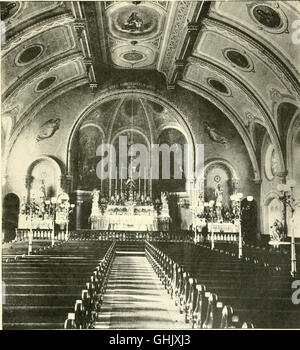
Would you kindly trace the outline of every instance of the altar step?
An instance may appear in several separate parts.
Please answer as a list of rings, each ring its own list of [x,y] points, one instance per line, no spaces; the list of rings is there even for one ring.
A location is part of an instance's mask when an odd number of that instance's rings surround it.
[[[136,256],[145,255],[145,242],[143,241],[138,241],[126,242],[120,241],[116,243],[116,254],[119,255],[123,255],[121,256],[127,255]]]

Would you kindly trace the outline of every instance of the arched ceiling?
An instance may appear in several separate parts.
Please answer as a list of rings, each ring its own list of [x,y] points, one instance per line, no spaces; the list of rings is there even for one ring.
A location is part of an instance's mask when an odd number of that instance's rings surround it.
[[[157,143],[161,134],[170,129],[174,129],[182,135],[186,135],[189,131],[185,127],[180,117],[176,116],[176,112],[165,106],[158,101],[154,101],[150,99],[142,94],[138,96],[130,92],[117,97],[113,98],[107,102],[100,103],[93,108],[83,119],[79,126],[80,131],[84,127],[92,126],[98,129],[107,143],[111,143],[122,131],[131,130],[136,131],[144,135],[149,143]],[[107,117],[109,114],[110,118]]]
[[[298,106],[299,96],[299,74],[300,60],[299,51],[293,42],[295,35],[293,26],[300,14],[299,1],[272,2],[268,1],[215,2],[201,1],[132,1],[68,2],[1,2],[1,17],[5,24],[5,40],[1,52],[2,114],[11,120],[8,139],[17,135],[33,112],[52,99],[79,85],[89,84],[92,91],[98,90],[114,75],[127,69],[129,80],[132,69],[155,70],[164,74],[167,89],[175,89],[177,84],[206,98],[216,105],[236,124],[239,131],[248,138],[255,150],[256,141],[253,132],[255,124],[260,124],[267,130],[279,153],[281,149],[277,112],[279,104],[285,101]]]

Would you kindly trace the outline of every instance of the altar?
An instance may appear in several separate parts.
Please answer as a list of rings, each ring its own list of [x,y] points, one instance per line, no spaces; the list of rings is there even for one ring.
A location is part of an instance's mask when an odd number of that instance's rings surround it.
[[[91,229],[100,230],[115,230],[138,231],[157,231],[159,228],[158,222],[161,218],[158,216],[157,212],[152,205],[139,206],[134,203],[128,203],[128,202],[123,205],[108,205],[106,209],[102,212],[99,208],[98,212],[94,210],[91,216]]]
[[[169,211],[163,210],[158,211],[152,204],[148,205],[139,205],[133,201],[129,201],[121,205],[108,204],[104,210],[99,207],[94,205],[92,209],[92,212],[90,217],[91,229],[96,230],[115,230],[138,231],[168,231],[170,218],[169,215]]]

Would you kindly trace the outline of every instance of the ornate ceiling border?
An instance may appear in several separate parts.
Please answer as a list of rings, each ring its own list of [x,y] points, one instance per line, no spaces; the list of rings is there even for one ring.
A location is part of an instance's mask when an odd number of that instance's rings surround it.
[[[5,56],[7,53],[18,45],[25,42],[27,40],[46,31],[55,27],[68,25],[74,22],[74,17],[69,13],[65,13],[67,14],[63,14],[55,16],[39,22],[18,32],[17,34],[6,41],[6,44],[1,47],[1,56]]]
[[[62,65],[65,65],[68,61],[72,62],[79,59],[82,60],[82,53],[77,51],[77,52],[72,51],[70,52],[66,52],[57,56],[55,56],[34,67],[34,68],[30,70],[13,83],[4,93],[2,96],[2,103],[7,103],[6,100],[11,101],[14,97],[14,96],[19,94],[21,89],[22,91],[25,87],[25,85],[35,79],[42,74],[46,74],[52,71]],[[9,101],[8,104],[12,104]]]
[[[276,75],[282,77],[284,84],[290,90],[296,95],[300,95],[300,89],[297,76],[299,73],[297,67],[294,66],[292,62],[288,61],[287,58],[282,56],[282,54],[273,45],[268,42],[268,45],[270,45],[273,51],[266,47],[263,42],[257,40],[245,32],[237,28],[218,19],[209,17],[203,20],[203,25],[224,35],[224,31],[228,33],[230,38],[236,41],[245,47],[246,46],[251,52],[257,56],[264,55],[266,62]],[[289,63],[293,71],[292,73],[289,68],[284,64],[282,58]],[[234,23],[240,28],[240,23]],[[272,53],[275,52],[276,54]]]

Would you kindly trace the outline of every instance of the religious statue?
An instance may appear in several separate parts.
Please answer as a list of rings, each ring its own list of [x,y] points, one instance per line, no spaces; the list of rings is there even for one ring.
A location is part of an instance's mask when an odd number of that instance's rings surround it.
[[[161,200],[162,204],[168,204],[167,193],[168,192],[162,192],[161,195]]]
[[[123,28],[124,30],[133,31],[142,31],[143,21],[141,17],[139,16],[137,12],[132,12],[131,14],[125,23],[124,22]]]
[[[223,202],[224,193],[223,188],[221,184],[217,184],[217,186],[215,190],[215,198],[216,204],[218,203],[222,204]]]
[[[96,189],[94,189],[91,195],[92,197],[92,215],[94,215],[98,213],[99,207],[99,203],[100,191]]]
[[[212,140],[215,142],[222,144],[223,144],[226,148],[228,144],[228,140],[225,137],[220,135],[215,129],[209,126],[208,122],[204,122],[204,128],[207,133],[211,139]]]
[[[272,241],[281,241],[283,237],[284,233],[283,226],[282,222],[277,219],[276,219],[272,226],[270,227],[272,230],[270,236]]]
[[[38,197],[42,202],[46,197],[46,190],[44,180],[41,180],[41,184],[39,190]]]

